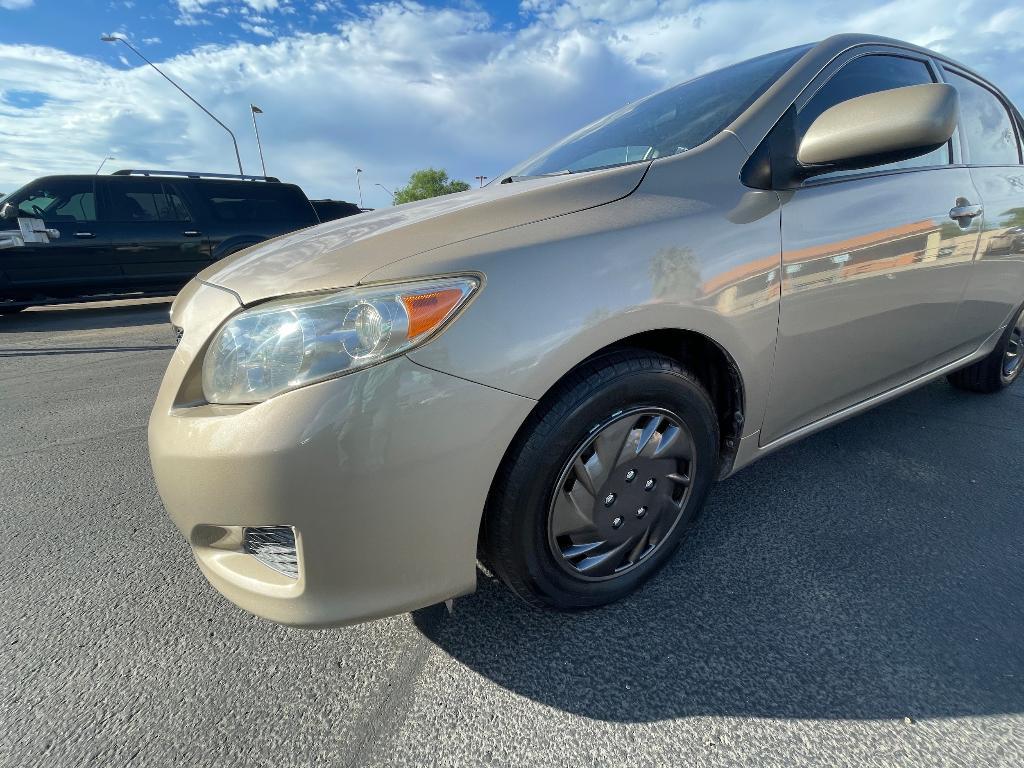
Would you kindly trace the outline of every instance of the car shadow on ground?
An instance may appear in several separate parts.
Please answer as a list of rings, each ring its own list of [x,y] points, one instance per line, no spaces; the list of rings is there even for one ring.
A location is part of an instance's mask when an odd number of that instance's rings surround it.
[[[169,307],[173,297],[155,299],[61,305],[49,307],[34,307],[17,314],[0,315],[0,337],[7,333],[74,331],[83,331],[169,323]]]
[[[511,691],[565,711],[609,721],[646,721],[706,714],[798,718],[914,718],[1024,711],[1024,527],[1020,521],[1024,490],[1024,390],[988,397],[959,393],[941,381],[766,458],[715,487],[700,522],[673,561],[634,597],[600,610],[567,615],[529,609],[499,583],[481,573],[477,594],[457,600],[453,617],[439,617],[436,607],[413,614],[420,630],[455,659]]]

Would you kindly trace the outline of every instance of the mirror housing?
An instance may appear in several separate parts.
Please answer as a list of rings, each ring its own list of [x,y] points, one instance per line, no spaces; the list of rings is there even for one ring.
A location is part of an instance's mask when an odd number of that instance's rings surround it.
[[[863,95],[840,103],[823,112],[809,127],[800,143],[796,157],[801,177],[806,178],[821,173],[862,168],[913,158],[930,152],[946,143],[956,128],[959,113],[958,94],[954,87],[948,84],[932,83],[904,87]]]
[[[9,220],[18,218],[19,214],[17,207],[9,201],[0,203],[0,220]]]

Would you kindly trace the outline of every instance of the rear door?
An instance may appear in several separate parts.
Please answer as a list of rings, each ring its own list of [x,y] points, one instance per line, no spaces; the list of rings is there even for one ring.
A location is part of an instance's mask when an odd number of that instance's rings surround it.
[[[923,157],[854,172],[814,177],[794,192],[783,195],[782,232],[784,269],[775,373],[761,441],[767,443],[935,369],[961,355],[968,338],[954,323],[979,237],[980,219],[950,220],[952,207],[979,203],[969,169],[952,164],[957,147],[955,140]],[[817,116],[835,104],[860,95],[938,80],[937,67],[929,59],[900,51],[880,48],[850,52],[831,65],[797,103],[797,140]]]
[[[209,251],[186,198],[175,181],[156,178],[106,177],[102,181],[107,191],[104,215],[109,218],[114,233],[113,250],[125,276],[126,284],[136,290],[177,289],[209,263]]]
[[[980,244],[958,321],[962,329],[976,344],[980,344],[1006,321],[1012,311],[1024,302],[1024,168],[1021,163],[1020,128],[1003,99],[983,82],[950,67],[944,67],[944,78],[957,89],[960,95],[961,125],[965,156],[984,208]]]
[[[121,270],[112,253],[106,227],[97,220],[97,197],[93,177],[45,178],[29,186],[10,199],[18,208],[20,216],[42,219],[47,227],[58,230],[60,237],[47,243],[29,243],[24,246],[0,251],[0,265],[13,293],[24,296],[38,295],[65,296],[113,291],[118,289],[121,279]]]
[[[194,192],[203,197],[208,209],[209,222],[207,227],[215,259],[220,258],[238,249],[275,236],[319,223],[315,210],[300,189],[293,185],[273,182],[201,180],[194,183]]]

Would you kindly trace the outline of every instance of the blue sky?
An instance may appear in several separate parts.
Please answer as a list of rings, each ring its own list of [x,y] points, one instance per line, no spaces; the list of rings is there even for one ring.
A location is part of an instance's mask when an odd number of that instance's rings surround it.
[[[376,185],[400,186],[414,168],[442,165],[457,177],[492,176],[583,124],[653,90],[737,60],[849,30],[885,34],[942,50],[989,76],[1020,104],[1024,103],[1024,5],[1018,0],[960,0],[952,14],[948,0],[866,0],[843,2],[724,0],[525,0],[517,3],[308,0],[0,0],[0,191],[8,191],[43,173],[92,172],[106,154],[117,157],[107,167],[152,167],[231,172],[234,155],[227,135],[120,44],[101,43],[100,33],[122,33],[235,130],[248,173],[260,167],[248,111],[249,102],[258,103],[268,172],[302,184],[311,195],[356,199],[355,167],[363,168],[363,189],[367,205],[386,206],[390,197]]]

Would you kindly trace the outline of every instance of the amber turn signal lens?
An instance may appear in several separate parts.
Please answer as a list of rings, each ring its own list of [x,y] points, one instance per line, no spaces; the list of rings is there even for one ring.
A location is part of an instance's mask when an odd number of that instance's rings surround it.
[[[459,303],[463,297],[463,291],[457,288],[450,288],[430,293],[401,296],[401,300],[409,316],[408,335],[410,339],[432,330],[440,324],[452,311]]]

